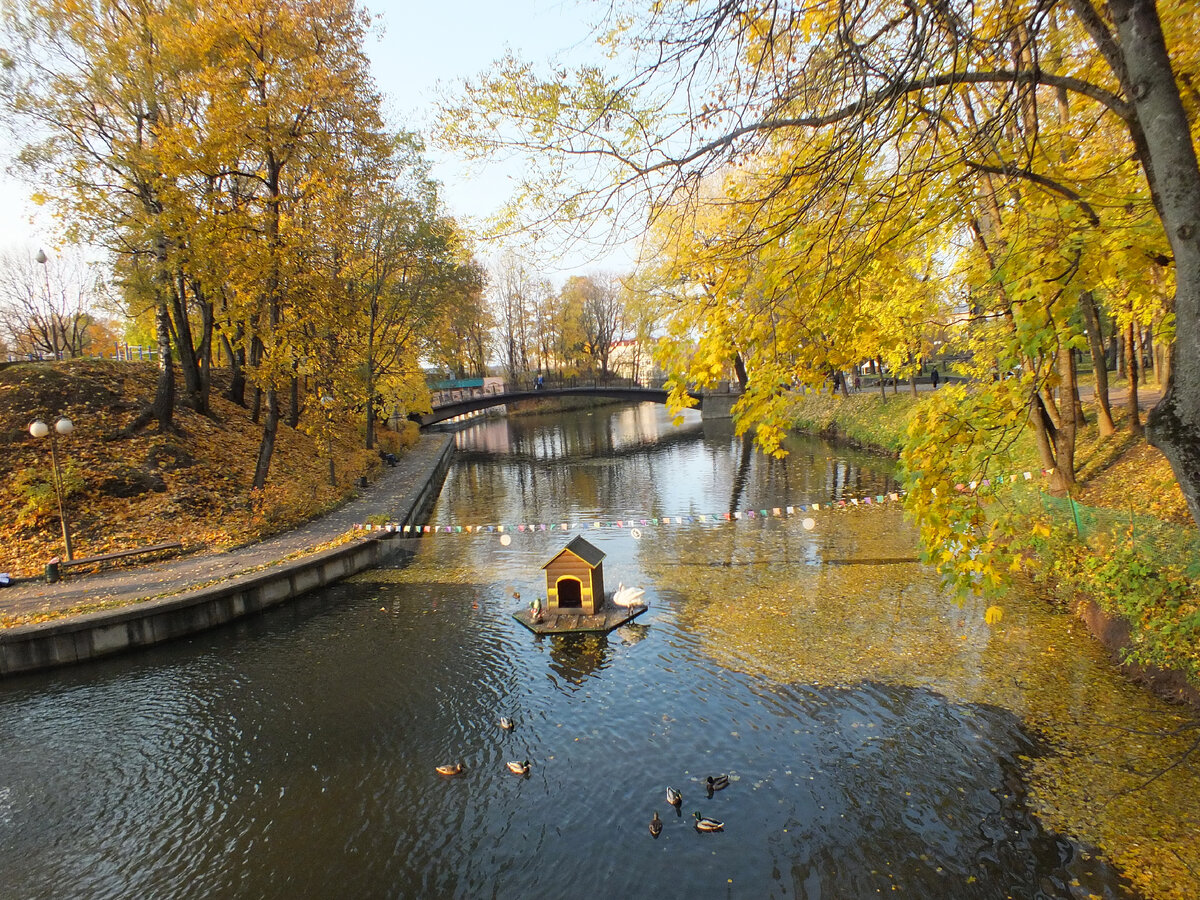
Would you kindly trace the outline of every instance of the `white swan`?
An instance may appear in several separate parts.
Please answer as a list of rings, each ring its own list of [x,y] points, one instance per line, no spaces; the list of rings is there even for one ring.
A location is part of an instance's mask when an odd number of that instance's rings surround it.
[[[614,605],[628,608],[629,609],[640,606],[644,607],[649,606],[641,600],[645,592],[642,588],[626,587],[620,582],[618,588],[611,599]]]

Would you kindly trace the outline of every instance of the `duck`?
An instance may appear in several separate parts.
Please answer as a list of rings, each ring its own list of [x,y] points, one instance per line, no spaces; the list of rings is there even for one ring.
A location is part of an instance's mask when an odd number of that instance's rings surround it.
[[[698,832],[712,832],[723,831],[724,826],[723,822],[701,816],[701,812],[697,811],[693,813],[696,820],[695,827]]]
[[[501,716],[499,720],[499,726],[504,730],[512,730],[515,726],[515,724],[511,718]]]
[[[679,810],[682,802],[682,797],[680,792],[672,787],[668,787],[666,793],[668,803]]]
[[[663,824],[657,811],[654,811],[652,819],[649,825],[649,830],[652,836],[656,838],[660,835],[663,827]]]
[[[463,766],[461,762],[450,764],[436,766],[438,774],[446,776],[456,776],[462,774],[463,770]]]
[[[725,789],[729,784],[729,778],[727,774],[723,774],[716,776],[708,776],[706,779],[706,787],[710,796],[715,791]]]
[[[521,762],[511,761],[507,762],[507,766],[510,772],[519,775],[528,775],[530,768],[530,764],[528,760],[525,760]]]

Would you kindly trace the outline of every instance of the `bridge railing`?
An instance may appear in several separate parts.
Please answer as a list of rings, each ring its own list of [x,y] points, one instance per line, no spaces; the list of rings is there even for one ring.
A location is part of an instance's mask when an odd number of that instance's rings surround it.
[[[542,390],[620,388],[665,389],[666,378],[661,377],[654,379],[633,379],[612,374],[605,376],[598,373],[567,377],[554,373],[542,375],[540,386],[536,374],[513,381],[481,387],[465,387],[431,391],[431,403],[435,408],[441,406],[474,398],[531,392]]]

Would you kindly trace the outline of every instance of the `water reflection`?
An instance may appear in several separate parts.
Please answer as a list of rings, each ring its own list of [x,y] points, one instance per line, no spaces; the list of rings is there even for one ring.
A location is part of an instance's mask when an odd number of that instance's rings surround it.
[[[1097,714],[1136,705],[1118,686],[1036,660],[1071,636],[1013,607],[1003,633],[985,628],[978,610],[951,605],[922,566],[893,561],[914,545],[898,509],[830,511],[808,532],[793,519],[648,528],[640,541],[624,529],[601,529],[586,536],[606,553],[606,580],[645,587],[650,611],[609,635],[534,637],[511,617],[543,584],[541,566],[571,535],[525,531],[504,547],[495,535],[426,534],[415,557],[231,628],[121,659],[0,684],[0,846],[6,898],[589,897],[599,888],[617,897],[859,898],[884,893],[961,898],[1137,896],[1068,826],[1055,830],[1033,815],[1025,779],[1067,754],[1031,739],[1025,720],[1041,700],[1028,686],[1039,678],[1071,686],[1070,701]],[[791,461],[742,460],[740,441],[691,422],[690,437],[632,450],[640,440],[671,433],[661,410],[639,408],[596,422],[597,415],[473,425],[478,442],[453,467],[434,515],[438,521],[557,521],[587,514],[673,515],[724,510],[740,470],[748,508],[820,501],[831,491],[883,492],[891,482],[886,460],[799,441]],[[691,824],[694,809],[727,822],[722,834],[698,835]],[[707,798],[704,777],[729,772],[730,787]],[[664,803],[667,784],[685,793],[680,817]],[[443,780],[434,766],[461,761],[463,777]],[[529,778],[510,775],[507,760],[531,760]],[[658,841],[645,828],[655,810],[665,822]],[[485,461],[484,445],[508,448]],[[1182,819],[1164,807],[1161,822]]]
[[[555,635],[536,638],[540,642],[545,641],[549,643],[551,682],[561,688],[560,680],[578,688],[589,678],[596,677],[609,666],[612,657],[607,634],[586,633],[574,635]]]

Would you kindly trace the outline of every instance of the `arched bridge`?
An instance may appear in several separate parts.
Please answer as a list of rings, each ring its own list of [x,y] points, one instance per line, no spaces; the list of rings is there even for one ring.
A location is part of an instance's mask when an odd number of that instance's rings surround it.
[[[495,406],[526,400],[541,400],[555,397],[574,396],[602,397],[639,402],[666,403],[668,393],[666,389],[631,385],[594,385],[590,386],[548,386],[539,390],[523,390],[482,393],[456,397],[435,404],[431,413],[412,414],[408,417],[422,426],[435,424],[455,417]],[[704,418],[730,418],[730,407],[739,395],[729,392],[706,394],[692,393]]]

